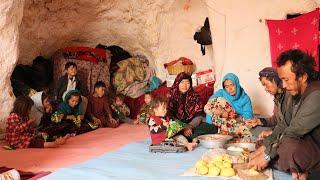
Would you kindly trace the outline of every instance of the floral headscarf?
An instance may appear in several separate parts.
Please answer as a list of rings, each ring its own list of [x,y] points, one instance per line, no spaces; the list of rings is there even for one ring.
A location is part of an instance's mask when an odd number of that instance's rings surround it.
[[[168,107],[168,114],[170,117],[174,117],[187,123],[191,121],[195,116],[197,113],[201,113],[203,110],[203,105],[201,102],[200,95],[196,93],[192,87],[192,80],[190,75],[184,72],[183,72],[179,74],[178,74],[171,89],[170,94],[171,95],[169,100]],[[179,91],[179,86],[180,82],[185,79],[189,80],[190,84],[190,89],[189,87],[188,91],[183,94]]]

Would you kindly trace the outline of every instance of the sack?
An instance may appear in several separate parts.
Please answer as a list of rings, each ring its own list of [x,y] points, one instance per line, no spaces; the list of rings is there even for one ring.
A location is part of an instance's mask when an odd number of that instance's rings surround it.
[[[119,46],[114,45],[108,46],[100,44],[99,44],[95,47],[97,48],[101,48],[110,51],[112,55],[111,57],[110,72],[112,74],[118,70],[120,68],[117,65],[117,63],[121,61],[132,57],[129,52],[128,52]]]
[[[200,30],[201,31],[195,32],[194,36],[194,40],[198,42],[197,43],[201,45],[201,50],[203,55],[205,55],[205,45],[211,45],[212,43],[212,39],[211,34],[209,21],[208,16],[205,20],[205,21],[203,28],[202,26]]]

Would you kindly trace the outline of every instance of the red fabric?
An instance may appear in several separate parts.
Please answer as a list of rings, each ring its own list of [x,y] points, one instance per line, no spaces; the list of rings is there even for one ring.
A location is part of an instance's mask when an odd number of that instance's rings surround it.
[[[27,124],[28,119],[23,119],[20,117],[15,113],[11,113],[7,119],[6,135],[5,138],[8,145],[13,146],[17,148],[27,148],[29,145],[31,141],[31,140],[34,136],[34,131],[33,129],[29,127],[28,122]]]
[[[155,145],[159,144],[165,140],[166,138],[166,133],[165,131],[160,133],[155,134],[151,133],[153,134],[150,134],[153,146],[154,145]]]
[[[166,130],[167,128],[163,125],[163,121],[165,121],[165,120],[155,116],[151,116],[149,122],[153,120],[155,123],[152,127],[149,123],[150,134],[152,142],[152,144],[159,144],[165,140],[166,138]],[[155,131],[154,127],[158,127],[157,128]]]
[[[106,50],[104,49],[99,48],[81,47],[66,47],[65,49],[64,47],[64,52],[71,56],[74,56],[75,59],[87,61],[98,63],[99,59],[101,61],[106,61],[107,55]]]
[[[172,62],[166,63],[165,62],[164,66],[166,69],[169,65],[170,66],[174,65],[180,61],[181,61],[182,65],[193,65],[193,62],[189,59],[184,57],[180,57],[179,59],[171,61]]]
[[[302,15],[292,19],[284,20],[267,20],[267,24],[269,29],[270,43],[272,66],[276,68],[276,60],[279,55],[284,51],[291,49],[300,49],[306,52],[311,54],[316,60],[315,64],[316,64],[315,70],[319,70],[319,54],[318,50],[319,40],[319,19],[320,15],[319,12],[318,8],[311,12]]]
[[[131,112],[130,117],[131,118],[136,119],[137,115],[138,115],[141,108],[144,102],[144,95],[141,96],[137,98],[133,98],[127,97],[125,98],[125,102],[130,109]],[[206,85],[202,85],[195,87],[194,86],[194,91],[198,93],[200,95],[201,101],[204,104],[206,104],[209,98],[213,93],[213,84],[211,84],[207,86]],[[166,87],[166,84],[161,85],[159,88],[152,92],[152,94],[156,95],[160,95],[168,98],[169,96],[170,91],[170,87]]]

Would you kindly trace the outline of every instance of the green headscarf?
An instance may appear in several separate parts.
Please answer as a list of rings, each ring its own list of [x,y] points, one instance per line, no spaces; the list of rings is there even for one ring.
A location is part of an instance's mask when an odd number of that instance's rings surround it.
[[[59,104],[58,109],[57,111],[61,114],[68,115],[73,115],[77,116],[81,114],[82,108],[82,100],[80,91],[76,90],[70,90],[66,95],[63,102]],[[72,106],[71,108],[68,102],[72,95],[80,96],[79,97],[79,104],[72,108]]]

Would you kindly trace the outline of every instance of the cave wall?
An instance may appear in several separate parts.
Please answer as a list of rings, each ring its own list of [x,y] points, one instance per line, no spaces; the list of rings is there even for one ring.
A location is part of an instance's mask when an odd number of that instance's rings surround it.
[[[0,96],[0,136],[4,128],[4,120],[10,111],[13,103],[14,99],[10,82],[10,76],[16,63],[17,63],[18,55],[19,31],[19,26],[21,22],[23,14],[23,10],[24,0],[8,0],[4,1],[0,1],[0,62],[0,67],[1,71],[0,82],[0,87],[1,91]]]
[[[118,45],[134,54],[143,54],[148,57],[152,66],[156,68],[158,76],[163,80],[166,74],[162,64],[181,56],[185,56],[193,60],[197,65],[198,70],[207,68],[208,63],[212,65],[212,48],[208,48],[206,56],[201,56],[200,47],[193,39],[193,35],[196,29],[202,25],[205,18],[208,14],[204,1],[170,0],[83,0],[74,0],[66,1],[60,0],[26,0],[23,21],[20,30],[21,35],[19,63],[28,64],[38,55],[49,57],[59,48],[69,46],[88,46],[93,47],[100,43],[108,45]]]

